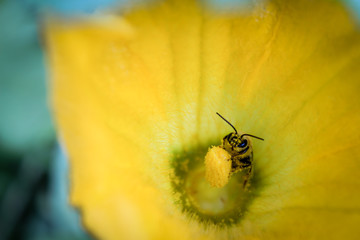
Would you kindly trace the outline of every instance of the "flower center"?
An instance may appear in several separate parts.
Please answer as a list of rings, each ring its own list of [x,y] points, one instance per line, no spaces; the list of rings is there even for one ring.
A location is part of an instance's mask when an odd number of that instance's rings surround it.
[[[198,146],[192,149],[184,150],[175,152],[173,156],[172,166],[174,170],[174,174],[171,179],[176,198],[176,202],[181,207],[182,211],[190,217],[198,220],[203,223],[211,223],[220,226],[229,226],[238,223],[246,213],[246,209],[253,198],[252,190],[256,187],[256,184],[252,184],[246,189],[243,188],[243,173],[241,171],[233,175],[229,180],[228,184],[221,188],[211,187],[205,178],[205,172],[204,159],[209,147],[215,144],[210,144],[205,146]]]

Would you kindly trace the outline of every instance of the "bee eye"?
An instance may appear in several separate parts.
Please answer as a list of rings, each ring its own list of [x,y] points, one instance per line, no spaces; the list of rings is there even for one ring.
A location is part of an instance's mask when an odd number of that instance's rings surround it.
[[[242,148],[246,146],[247,144],[247,140],[246,139],[237,146]]]

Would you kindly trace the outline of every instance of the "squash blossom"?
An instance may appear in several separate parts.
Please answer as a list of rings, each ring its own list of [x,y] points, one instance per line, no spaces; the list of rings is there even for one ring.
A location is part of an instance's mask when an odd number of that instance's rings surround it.
[[[49,18],[45,29],[51,80],[50,95],[58,131],[70,160],[70,202],[81,210],[84,226],[99,239],[357,239],[360,233],[360,35],[355,24],[341,4],[335,1],[296,1],[274,0],[259,3],[247,11],[218,12],[203,5],[200,1],[180,0],[168,0],[135,7],[125,13],[102,16],[95,15],[73,21]],[[220,145],[223,137],[233,131],[215,112],[221,112],[239,131],[262,137],[265,141],[253,140],[253,175],[246,190],[242,189],[241,173],[233,175],[224,187],[214,188],[205,180],[204,159],[209,148]]]

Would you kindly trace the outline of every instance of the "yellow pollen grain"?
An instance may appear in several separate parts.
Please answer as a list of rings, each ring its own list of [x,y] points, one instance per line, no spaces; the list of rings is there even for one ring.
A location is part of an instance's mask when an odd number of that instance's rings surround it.
[[[225,186],[228,182],[231,169],[231,162],[230,160],[231,156],[227,151],[222,148],[218,146],[213,146],[215,147],[210,148],[207,153],[205,157],[205,177],[206,179],[212,187],[215,187],[220,188]]]

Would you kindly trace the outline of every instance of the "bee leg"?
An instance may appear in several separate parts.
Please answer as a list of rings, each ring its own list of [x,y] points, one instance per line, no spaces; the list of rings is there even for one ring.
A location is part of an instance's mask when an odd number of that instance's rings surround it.
[[[246,189],[248,186],[248,182],[250,179],[252,175],[252,165],[250,165],[246,168],[243,169],[248,171],[246,175],[244,175],[244,178],[243,189]]]

